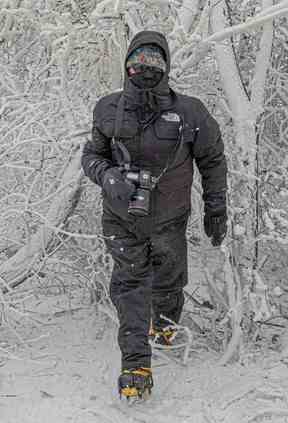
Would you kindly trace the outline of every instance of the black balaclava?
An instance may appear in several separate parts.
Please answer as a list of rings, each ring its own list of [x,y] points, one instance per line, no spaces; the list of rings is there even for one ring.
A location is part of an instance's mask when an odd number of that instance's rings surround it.
[[[128,70],[129,78],[134,85],[140,89],[147,89],[145,90],[151,89],[157,86],[161,80],[163,76],[163,72],[157,68],[152,67],[144,65],[140,65],[139,67],[133,67],[132,70],[129,67]]]
[[[130,44],[127,53],[125,63],[125,73],[124,90],[125,102],[133,107],[149,110],[157,111],[166,109],[170,107],[172,102],[171,93],[168,82],[168,77],[170,70],[170,54],[167,40],[163,34],[155,31],[141,31],[135,35]],[[148,66],[145,70],[145,79],[143,73],[140,79],[140,73],[136,76],[128,73],[127,65],[133,63],[133,52],[140,48],[148,47],[156,48],[161,52],[162,60],[157,62],[158,71],[153,70],[153,76],[150,71],[156,66],[149,66],[155,63],[154,59],[145,57],[144,63],[134,64],[133,68],[142,72],[144,69],[142,65]],[[144,77],[147,88],[143,88],[143,79]],[[137,69],[138,64],[140,69]]]

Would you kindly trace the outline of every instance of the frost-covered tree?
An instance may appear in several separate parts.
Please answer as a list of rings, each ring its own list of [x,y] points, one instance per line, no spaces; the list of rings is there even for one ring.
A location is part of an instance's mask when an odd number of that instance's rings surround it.
[[[287,19],[288,2],[283,0],[274,5],[272,0],[252,1],[170,0],[88,0],[74,1],[40,0],[2,1],[0,12],[0,197],[0,268],[1,286],[7,291],[28,278],[37,278],[43,285],[56,278],[64,285],[76,280],[86,285],[101,285],[105,292],[111,264],[104,251],[99,222],[100,199],[99,190],[83,179],[80,167],[81,147],[89,136],[92,110],[97,99],[113,90],[121,88],[123,81],[123,63],[128,41],[141,29],[154,29],[164,32],[169,40],[172,56],[171,84],[176,90],[201,97],[221,124],[229,163],[229,199],[230,231],[226,247],[216,253],[218,265],[203,273],[210,295],[217,307],[215,320],[222,320],[230,343],[223,361],[229,360],[240,344],[244,322],[249,321],[250,310],[255,321],[270,318],[271,310],[267,301],[267,284],[261,275],[264,266],[272,262],[287,243],[287,155],[283,154],[287,145],[287,45]],[[202,207],[200,183],[197,179],[193,189],[194,212],[189,230],[193,247],[204,261],[209,259],[209,250],[202,235],[201,214]],[[271,275],[271,290],[276,285]]]

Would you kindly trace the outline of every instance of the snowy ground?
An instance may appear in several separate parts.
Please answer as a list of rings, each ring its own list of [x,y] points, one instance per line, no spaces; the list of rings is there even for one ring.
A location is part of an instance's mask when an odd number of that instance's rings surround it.
[[[83,301],[77,300],[67,305],[61,297],[44,298],[40,296],[28,303],[26,311],[30,315],[30,319],[19,324],[18,335],[22,336],[25,341],[22,346],[12,347],[15,337],[10,330],[2,329],[1,333],[0,366],[0,423],[7,423],[64,423],[68,422],[79,423],[131,423],[135,422],[156,423],[215,423],[288,422],[288,368],[284,361],[276,351],[266,351],[261,355],[251,356],[246,365],[234,364],[221,368],[217,363],[219,356],[210,349],[196,342],[191,349],[188,362],[186,366],[175,361],[172,354],[165,353],[163,357],[155,356],[153,362],[155,386],[151,400],[129,406],[125,400],[119,401],[116,388],[120,357],[116,340],[117,328],[114,322],[102,312],[95,310],[95,306],[83,306]],[[9,359],[5,358],[4,350],[9,352]]]

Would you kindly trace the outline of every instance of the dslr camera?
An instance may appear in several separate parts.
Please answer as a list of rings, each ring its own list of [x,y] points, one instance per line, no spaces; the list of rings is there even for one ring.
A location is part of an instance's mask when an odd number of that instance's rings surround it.
[[[126,174],[126,180],[135,185],[135,191],[132,195],[128,207],[128,213],[135,216],[142,217],[149,215],[150,210],[151,192],[154,187],[154,183],[153,178],[150,171],[144,170],[137,171],[128,171]]]

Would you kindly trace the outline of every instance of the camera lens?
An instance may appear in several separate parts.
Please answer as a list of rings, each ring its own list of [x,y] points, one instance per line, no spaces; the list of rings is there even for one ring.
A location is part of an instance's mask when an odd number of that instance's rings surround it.
[[[145,216],[149,215],[150,203],[150,191],[146,190],[147,189],[142,189],[138,188],[132,197],[129,203],[128,212],[130,214],[136,216]]]

